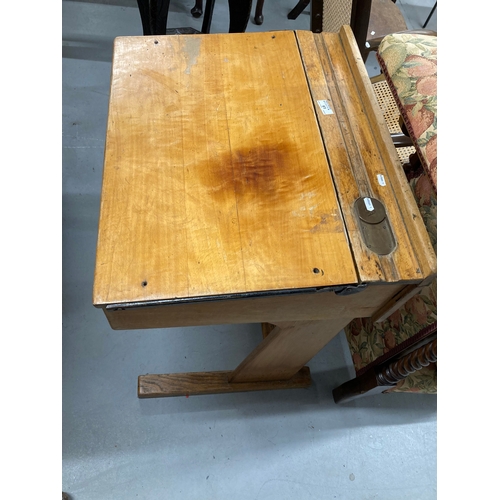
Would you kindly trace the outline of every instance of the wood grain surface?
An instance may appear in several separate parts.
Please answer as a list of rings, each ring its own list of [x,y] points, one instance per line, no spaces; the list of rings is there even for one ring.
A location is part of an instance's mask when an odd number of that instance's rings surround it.
[[[230,323],[271,323],[276,327],[264,326],[262,342],[232,371],[139,376],[138,397],[155,397],[300,387],[310,385],[310,373],[304,365],[353,318],[373,316],[380,321],[436,274],[436,259],[421,217],[400,165],[351,30],[344,26],[338,34],[288,31],[197,36],[119,37],[115,41],[94,284],[94,306],[103,307],[112,329],[135,329]],[[368,196],[383,203],[397,245],[388,255],[379,255],[366,246],[354,202]],[[364,285],[351,295],[339,295],[338,285]],[[324,113],[326,102],[331,112]]]
[[[340,317],[331,320],[323,321],[288,322],[278,324],[232,373],[229,380],[233,383],[256,382],[275,380],[288,380],[309,361],[351,321],[352,317],[344,318]]]
[[[275,380],[258,382],[229,383],[232,371],[196,372],[165,374],[154,374],[142,375],[138,377],[138,398],[145,398],[172,397],[213,394],[268,390],[306,388],[312,384],[309,367],[303,367],[292,377],[288,380],[280,381]]]
[[[94,305],[268,290],[277,290],[354,283],[358,280],[307,83],[294,32],[273,32],[198,36],[120,37],[115,40],[94,287]]]
[[[99,306],[200,298],[196,303],[105,311],[112,328],[149,328],[200,324],[318,320],[338,317],[386,316],[419,286],[436,276],[436,258],[412,193],[405,178],[351,31],[343,27],[339,33],[279,32],[195,36],[125,37],[116,39],[115,46],[94,285],[94,305]],[[389,255],[379,255],[369,249],[363,240],[354,204],[359,197],[375,197],[384,204],[397,244]],[[359,282],[382,286],[379,293],[371,287],[354,297],[338,297],[332,292],[202,302],[220,295],[318,288]],[[318,101],[328,102],[333,112],[322,114]]]
[[[121,310],[103,309],[111,327],[116,330],[129,329],[163,328],[167,327],[269,322],[300,321],[330,319],[337,317],[370,317],[404,288],[401,284],[370,285],[359,293],[341,297],[333,292],[303,293],[288,295],[213,301],[201,301],[194,303],[134,307]]]
[[[400,282],[423,279],[436,273],[436,259],[412,193],[409,188],[385,123],[374,94],[360,54],[351,31],[343,27],[339,34],[331,33],[314,34],[310,32],[297,32],[297,37],[313,99],[327,99],[335,114],[325,115],[317,113],[334,181],[361,282]],[[382,201],[397,242],[395,250],[387,255],[379,255],[369,249],[363,240],[354,206],[355,201],[361,197],[372,197]]]

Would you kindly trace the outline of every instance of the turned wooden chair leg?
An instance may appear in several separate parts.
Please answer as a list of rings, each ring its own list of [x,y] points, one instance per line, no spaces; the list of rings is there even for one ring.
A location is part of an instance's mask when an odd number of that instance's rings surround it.
[[[388,362],[381,366],[373,368],[359,376],[345,383],[333,390],[333,398],[336,403],[347,402],[363,396],[378,394],[396,385],[398,381],[402,380],[412,373],[432,363],[437,361],[437,337],[435,339],[395,361]]]
[[[287,18],[293,20],[297,19],[297,18],[309,4],[311,0],[299,0],[299,1],[295,7],[291,10],[287,16]]]
[[[262,25],[263,23],[263,10],[264,0],[257,0],[257,1],[254,20],[257,25]]]
[[[191,9],[191,13],[193,17],[198,18],[203,14],[203,3],[202,5],[203,0],[196,0],[195,6]]]

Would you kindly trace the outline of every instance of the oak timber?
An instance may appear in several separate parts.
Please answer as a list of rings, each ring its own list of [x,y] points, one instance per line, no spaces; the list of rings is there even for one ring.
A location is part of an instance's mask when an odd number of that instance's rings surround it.
[[[194,372],[170,374],[156,374],[138,376],[138,398],[171,397],[226,393],[243,392],[259,390],[271,390],[305,388],[311,385],[310,371],[308,367],[302,367],[290,380],[280,381],[271,381],[235,383],[230,383],[229,378],[232,372],[228,371],[206,372]]]
[[[319,320],[352,315],[352,318],[372,316],[384,304],[400,291],[404,285],[398,284],[385,284],[381,285],[371,285],[358,293],[346,296],[340,296],[332,292],[305,293],[289,295],[214,301],[202,301],[193,303],[137,307],[121,310],[103,309],[112,328],[117,330],[126,329],[138,329],[225,324],[250,323],[296,321]]]
[[[357,276],[301,60],[293,32],[141,37],[119,37],[115,40],[94,287],[94,305],[256,291],[316,287],[357,282]]]
[[[361,282],[383,281],[387,282],[423,279],[436,272],[435,256],[412,193],[408,186],[376,100],[360,54],[351,31],[343,27],[340,34],[329,33],[315,34],[308,32],[296,32],[313,99],[329,99],[335,112],[332,116],[317,113],[347,229]],[[375,254],[368,249],[362,240],[356,216],[352,208],[357,197],[374,197],[383,202],[397,241],[397,248],[387,256]],[[340,147],[339,129],[341,132],[344,148]]]
[[[269,380],[288,380],[344,328],[350,322],[352,317],[331,320],[279,323],[263,340],[256,348],[234,371],[230,377],[230,382],[234,383],[251,382],[259,382]]]
[[[305,364],[351,320],[358,317],[384,317],[436,273],[435,254],[396,155],[351,31],[343,27],[340,33],[280,32],[190,36],[120,37],[115,40],[94,286],[94,305],[103,308],[112,329],[138,329],[235,323],[269,323],[277,326],[265,328],[263,341],[233,371],[139,376],[139,398],[307,386],[311,382]],[[364,244],[353,203],[360,197],[375,197],[384,204],[397,244],[389,255],[377,255]],[[360,286],[353,295],[340,295],[343,285]],[[324,114],[320,102],[327,101],[333,113]]]

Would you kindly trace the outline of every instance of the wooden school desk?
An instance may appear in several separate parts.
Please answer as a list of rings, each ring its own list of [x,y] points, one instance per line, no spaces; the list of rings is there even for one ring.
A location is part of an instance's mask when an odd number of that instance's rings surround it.
[[[383,319],[436,275],[436,259],[414,199],[401,168],[350,29],[344,26],[339,34],[299,31],[116,38],[114,49],[94,285],[93,305],[102,308],[113,329],[140,329],[235,323],[264,323],[266,334],[260,344],[233,371],[140,375],[138,397],[154,397],[304,387],[312,383],[306,363],[355,317]]]

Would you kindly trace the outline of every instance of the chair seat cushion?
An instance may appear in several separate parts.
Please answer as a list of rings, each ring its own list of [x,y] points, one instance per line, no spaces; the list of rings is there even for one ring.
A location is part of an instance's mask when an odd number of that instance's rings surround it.
[[[424,168],[427,172],[436,192],[437,190],[437,37],[433,36],[400,33],[386,36],[381,42],[377,55],[382,70],[397,103],[409,134],[415,146]]]

